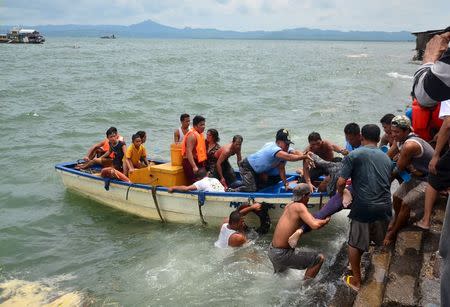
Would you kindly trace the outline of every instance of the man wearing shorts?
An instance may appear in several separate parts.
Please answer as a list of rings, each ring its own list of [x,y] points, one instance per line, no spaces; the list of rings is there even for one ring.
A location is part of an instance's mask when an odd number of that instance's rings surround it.
[[[350,211],[349,217],[351,221],[348,243],[348,255],[351,267],[353,272],[353,276],[344,276],[345,285],[357,291],[359,290],[361,283],[360,263],[363,252],[367,251],[369,247],[370,241],[374,241],[377,245],[381,245],[387,229],[389,219],[392,214],[390,187],[390,180],[392,164],[388,156],[378,149],[377,145],[380,138],[380,128],[375,125],[366,125],[361,128],[363,146],[351,152],[342,161],[343,166],[337,184],[337,192],[342,196],[345,187],[347,179],[352,178],[353,199]]]
[[[324,255],[314,252],[304,252],[297,248],[291,248],[288,242],[289,237],[304,223],[313,229],[317,229],[322,227],[329,222],[329,218],[322,220],[316,219],[311,215],[306,207],[309,200],[310,190],[309,185],[302,183],[293,188],[292,202],[285,206],[284,211],[277,224],[269,250],[268,255],[273,265],[275,273],[280,273],[285,271],[289,268],[301,270],[306,269],[305,275],[305,279],[310,279],[315,277],[319,271],[324,260]]]
[[[390,226],[384,241],[385,246],[391,244],[399,230],[407,223],[410,216],[411,208],[423,207],[425,198],[425,190],[427,186],[428,170],[428,165],[434,155],[434,151],[430,144],[413,133],[410,120],[404,115],[400,115],[393,118],[391,122],[391,132],[395,142],[389,152],[390,156],[399,154],[397,165],[393,173],[394,178],[398,173],[406,170],[411,173],[411,179],[402,183],[393,195],[393,205],[395,213],[395,217]]]

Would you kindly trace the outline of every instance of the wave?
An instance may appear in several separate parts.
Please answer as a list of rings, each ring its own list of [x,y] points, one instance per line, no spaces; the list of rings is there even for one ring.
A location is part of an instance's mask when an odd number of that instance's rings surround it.
[[[406,79],[410,80],[413,79],[413,76],[405,75],[400,74],[396,72],[390,72],[386,74],[388,75],[387,76],[398,79]]]
[[[14,280],[10,280],[0,283],[0,301],[2,306],[48,306],[46,307],[55,306],[82,306],[84,300],[82,295],[78,292],[63,293],[42,282],[38,281],[34,282],[15,279]]]
[[[346,55],[347,58],[367,58],[369,55],[365,53],[360,53],[362,54],[354,54]]]

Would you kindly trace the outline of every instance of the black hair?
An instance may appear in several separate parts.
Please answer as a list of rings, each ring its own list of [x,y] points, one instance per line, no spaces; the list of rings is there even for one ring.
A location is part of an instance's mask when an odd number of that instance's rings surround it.
[[[365,139],[369,141],[377,142],[378,143],[380,139],[380,129],[377,125],[371,124],[366,124],[368,125],[364,125],[361,130],[362,136]]]
[[[344,133],[346,134],[355,135],[359,135],[360,133],[360,128],[358,124],[353,122],[348,124],[347,124],[344,129]]]
[[[207,171],[204,167],[200,167],[198,171],[195,177],[196,177],[196,180],[200,180],[207,176]]]
[[[185,113],[183,113],[180,117],[180,122],[184,121],[184,119],[190,117],[190,115]]]
[[[113,134],[117,134],[118,133],[117,128],[113,127],[110,127],[106,132],[106,136],[108,137]]]
[[[216,143],[220,141],[219,134],[217,130],[215,129],[209,129],[208,128],[207,133],[210,133],[211,134],[213,138]]]
[[[201,122],[206,120],[205,119],[204,117],[200,115],[196,115],[193,120],[193,125],[196,126]]]
[[[385,124],[390,125],[392,120],[395,116],[394,114],[388,113],[389,114],[385,114],[380,120],[380,123],[383,124]]]
[[[320,134],[317,132],[313,132],[309,134],[308,138],[308,142],[316,141],[320,141],[322,140]]]
[[[241,218],[241,215],[239,211],[237,210],[235,210],[231,212],[229,216],[229,224],[235,224],[239,222]]]
[[[132,142],[136,141],[135,140],[135,139],[140,138],[142,137],[137,133],[135,134],[133,134],[132,137]]]
[[[233,136],[232,142],[235,143],[233,142],[240,141],[242,144],[243,140],[243,137],[240,135],[237,135]]]
[[[146,136],[146,132],[144,131],[139,131],[135,133],[137,134],[135,135],[140,135],[138,136],[142,139]]]

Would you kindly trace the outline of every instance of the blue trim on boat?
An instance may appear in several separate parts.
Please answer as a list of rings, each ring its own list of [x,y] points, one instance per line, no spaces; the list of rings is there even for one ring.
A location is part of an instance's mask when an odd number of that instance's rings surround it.
[[[292,196],[292,192],[272,193],[250,192],[203,192],[207,196],[234,197],[244,197],[249,199],[260,198],[285,198],[290,199]],[[80,171],[73,168],[77,163],[75,162],[63,162],[55,165],[55,169],[74,174],[80,176],[104,182],[105,180],[104,178]],[[147,190],[152,190],[150,185],[130,183],[112,179],[111,180],[112,183],[129,187],[134,187],[141,188]],[[311,197],[322,197],[329,196],[324,192],[315,192],[311,194]],[[193,191],[191,192],[174,192],[174,194],[188,194],[197,195],[200,193],[197,191]],[[168,188],[159,186],[155,189],[158,191],[167,191]],[[297,176],[294,174],[289,174],[287,179],[293,179]],[[281,189],[282,184],[278,184]]]

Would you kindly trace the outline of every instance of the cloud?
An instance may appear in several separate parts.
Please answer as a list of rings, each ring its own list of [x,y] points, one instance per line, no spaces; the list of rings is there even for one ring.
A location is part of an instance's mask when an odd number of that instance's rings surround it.
[[[74,0],[42,0],[38,1],[12,0],[3,0],[0,10],[0,23],[12,25],[19,24],[37,25],[42,24],[115,24],[128,25],[151,19],[160,23],[181,28],[185,26],[234,30],[277,30],[289,28],[303,27],[344,30],[382,30],[387,31],[410,30],[422,30],[445,27],[450,19],[450,12],[448,8],[448,0],[436,0],[431,3],[417,0],[379,0],[370,2],[357,0],[167,0],[163,1],[149,0]]]

